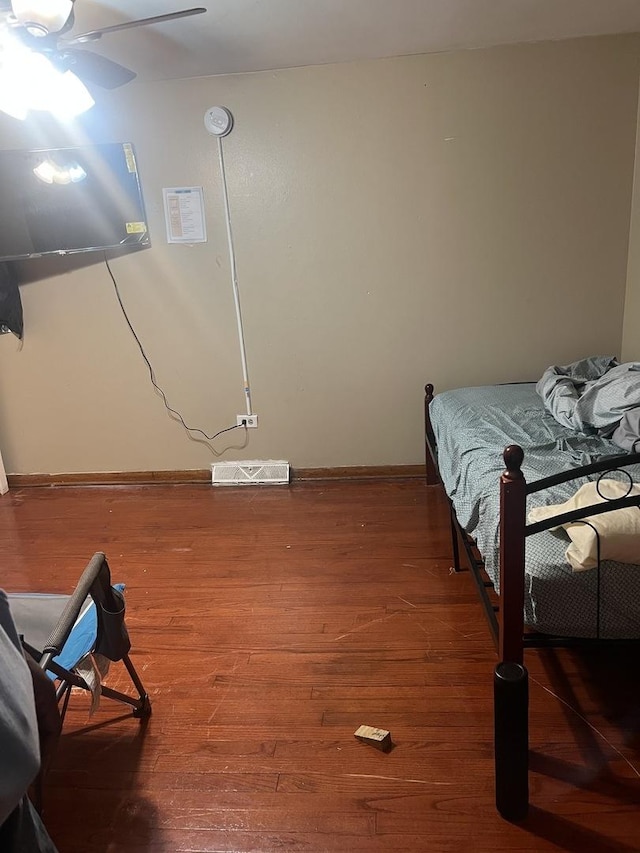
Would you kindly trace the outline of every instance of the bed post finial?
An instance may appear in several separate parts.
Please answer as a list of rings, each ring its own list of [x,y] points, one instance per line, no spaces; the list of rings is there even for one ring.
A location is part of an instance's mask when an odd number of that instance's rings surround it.
[[[524,457],[523,449],[517,445],[508,445],[503,452],[503,458],[507,469],[502,476],[508,480],[517,480],[523,477],[521,467]]]

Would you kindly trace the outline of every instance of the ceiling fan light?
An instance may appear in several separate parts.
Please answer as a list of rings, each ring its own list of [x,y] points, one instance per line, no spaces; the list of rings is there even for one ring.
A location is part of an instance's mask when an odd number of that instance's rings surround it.
[[[49,103],[47,107],[48,111],[63,120],[74,118],[90,109],[96,103],[87,88],[73,71],[68,70],[59,75],[55,88],[50,92]]]
[[[0,79],[0,109],[15,118],[25,120],[32,105],[33,98],[38,92],[41,84],[51,66],[47,59],[43,55],[35,54],[17,43],[4,51]]]
[[[42,36],[57,32],[63,28],[71,13],[73,5],[73,0],[12,0],[12,8],[13,14],[19,23],[23,24],[33,35]]]
[[[21,82],[24,100],[30,110],[34,110],[47,112],[64,121],[71,119],[84,112],[94,105],[94,101],[87,89],[77,76],[71,71],[60,72],[43,54],[30,52],[29,63],[25,63]]]
[[[20,120],[26,119],[30,110],[49,112],[63,121],[74,118],[92,107],[95,102],[84,83],[70,70],[62,71],[41,52],[30,50],[19,42],[10,40],[3,42],[0,36],[0,110]]]

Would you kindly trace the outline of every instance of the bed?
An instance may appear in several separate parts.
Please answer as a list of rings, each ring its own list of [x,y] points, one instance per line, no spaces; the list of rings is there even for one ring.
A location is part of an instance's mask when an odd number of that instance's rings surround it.
[[[561,524],[574,523],[570,530],[591,528],[595,518],[615,518],[614,509],[640,514],[640,490],[632,485],[640,482],[640,454],[625,452],[600,430],[577,430],[560,423],[551,412],[533,382],[465,388],[434,395],[433,385],[425,386],[425,420],[427,483],[442,483],[451,505],[454,567],[460,569],[459,543],[463,546],[497,647],[499,662],[494,675],[496,775],[496,803],[503,816],[517,821],[527,813],[528,689],[522,651],[528,646],[629,642],[640,638],[640,566],[600,557],[601,537],[595,534],[598,557],[596,568],[577,572],[567,560],[567,548],[572,543]],[[570,501],[581,487],[597,491],[607,498],[588,510],[545,510]],[[604,482],[619,481],[616,494],[605,494]],[[538,520],[527,520],[530,512]]]

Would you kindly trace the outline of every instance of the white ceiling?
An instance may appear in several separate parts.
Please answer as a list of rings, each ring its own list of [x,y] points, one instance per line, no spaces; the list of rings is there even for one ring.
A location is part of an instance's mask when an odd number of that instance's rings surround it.
[[[132,19],[203,4],[208,10],[205,14],[163,24],[106,35],[92,48],[136,71],[140,79],[165,79],[263,70],[531,41],[569,38],[578,36],[640,31],[640,0],[136,0],[135,4],[127,0],[77,0],[75,33]]]

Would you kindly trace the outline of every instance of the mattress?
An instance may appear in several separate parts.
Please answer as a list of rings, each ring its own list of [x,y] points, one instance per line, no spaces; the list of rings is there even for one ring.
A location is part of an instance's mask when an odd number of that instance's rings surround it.
[[[430,405],[430,417],[437,444],[438,465],[444,486],[453,504],[459,523],[475,540],[485,562],[485,568],[499,593],[499,479],[505,468],[502,453],[507,444],[519,444],[524,450],[523,474],[528,482],[594,462],[606,456],[619,455],[621,449],[608,439],[595,435],[585,435],[560,425],[546,409],[533,383],[456,389],[436,395]],[[525,623],[539,632],[557,635],[592,638],[598,636],[598,618],[600,638],[640,638],[640,566],[603,560],[600,569],[574,573],[564,555],[570,540],[563,530],[557,532],[545,531],[526,539]],[[563,503],[588,479],[583,477],[529,496],[527,507]],[[636,482],[640,482],[640,466],[626,468]],[[629,481],[624,474],[614,473],[608,475]]]

